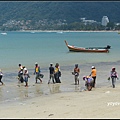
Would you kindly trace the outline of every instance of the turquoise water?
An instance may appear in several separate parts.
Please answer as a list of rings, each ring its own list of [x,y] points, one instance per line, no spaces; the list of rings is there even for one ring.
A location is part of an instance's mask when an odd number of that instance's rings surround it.
[[[71,65],[76,63],[81,64],[89,63],[93,62],[107,62],[116,61],[120,60],[120,55],[119,53],[120,49],[119,44],[120,46],[120,35],[116,32],[65,32],[61,33],[53,32],[37,32],[33,33],[29,32],[7,32],[7,35],[4,35],[0,34],[0,43],[1,41],[0,48],[0,68],[6,71],[10,71],[14,69],[18,69],[18,64],[20,63],[28,67],[29,68],[33,68],[36,61],[40,64],[41,67],[48,67],[49,63],[53,62],[54,63],[59,62],[61,66],[67,65]],[[82,47],[102,46],[111,45],[112,48],[111,48],[109,53],[77,53],[69,52],[68,49],[65,44],[64,40],[68,40],[66,41],[71,45]]]

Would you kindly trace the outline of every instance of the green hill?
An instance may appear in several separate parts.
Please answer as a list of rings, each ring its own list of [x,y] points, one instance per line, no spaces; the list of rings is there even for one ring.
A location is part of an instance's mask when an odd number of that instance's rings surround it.
[[[32,2],[18,2],[12,1],[14,2],[9,2],[5,1],[7,2],[0,2],[0,23],[2,24],[7,21],[11,19],[20,20],[32,20],[36,21],[42,19],[56,20],[57,19],[63,19],[67,20],[68,23],[78,21],[82,18],[84,17],[87,19],[91,19],[100,22],[103,16],[108,16],[109,20],[113,22],[120,22],[120,2],[54,2],[38,2],[40,1]]]

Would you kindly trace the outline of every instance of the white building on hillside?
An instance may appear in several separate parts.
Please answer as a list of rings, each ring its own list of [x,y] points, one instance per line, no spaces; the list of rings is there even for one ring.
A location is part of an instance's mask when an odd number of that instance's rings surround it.
[[[102,24],[103,26],[107,26],[107,25],[109,22],[109,20],[107,16],[103,16],[102,20]]]
[[[90,24],[96,23],[96,21],[92,20],[86,20],[86,18],[81,18],[81,20],[85,25]]]

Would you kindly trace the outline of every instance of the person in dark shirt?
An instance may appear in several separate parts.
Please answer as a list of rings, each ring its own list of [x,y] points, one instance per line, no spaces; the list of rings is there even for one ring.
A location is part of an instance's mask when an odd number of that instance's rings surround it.
[[[50,63],[49,72],[49,78],[48,85],[50,82],[52,78],[52,82],[55,83],[54,80],[54,70],[53,63]]]
[[[19,69],[18,74],[18,79],[22,84],[24,82],[23,77],[23,67],[20,63],[19,65]]]

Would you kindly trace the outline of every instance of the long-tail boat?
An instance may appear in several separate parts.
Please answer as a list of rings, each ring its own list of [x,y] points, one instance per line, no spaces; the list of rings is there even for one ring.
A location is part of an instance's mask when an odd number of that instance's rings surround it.
[[[89,52],[102,53],[108,53],[110,48],[112,47],[108,45],[105,47],[86,47],[88,48],[73,46],[75,45],[69,45],[65,39],[65,43],[69,50],[69,51],[78,52]]]

